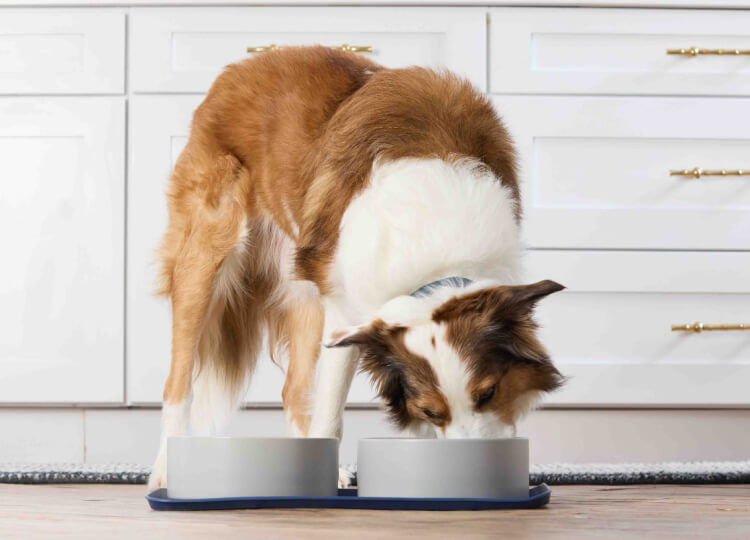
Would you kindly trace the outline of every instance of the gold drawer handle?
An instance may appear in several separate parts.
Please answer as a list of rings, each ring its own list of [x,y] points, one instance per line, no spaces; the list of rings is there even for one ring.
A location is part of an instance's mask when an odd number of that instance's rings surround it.
[[[700,178],[703,176],[750,176],[750,169],[742,169],[730,170],[726,169],[716,170],[706,170],[696,167],[692,169],[676,170],[670,170],[670,176],[682,176]]]
[[[696,322],[692,324],[678,325],[672,325],[672,331],[679,331],[699,333],[706,331],[727,331],[746,330],[750,330],[750,324],[745,324],[741,323],[737,324],[705,324],[700,322]]]
[[[360,46],[345,44],[335,46],[329,46],[328,48],[349,52],[372,53],[374,48],[371,46]],[[280,46],[276,44],[272,44],[267,46],[255,46],[247,47],[246,52],[251,53],[266,52],[272,50],[278,50],[284,48],[284,46]]]
[[[667,49],[667,55],[678,55],[691,57],[695,57],[701,55],[737,56],[744,55],[750,55],[750,50],[746,49],[701,49],[697,47],[689,47],[691,48]]]

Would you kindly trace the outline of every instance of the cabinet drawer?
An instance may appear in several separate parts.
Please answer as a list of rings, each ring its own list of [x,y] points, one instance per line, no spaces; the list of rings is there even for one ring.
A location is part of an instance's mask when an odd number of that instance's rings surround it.
[[[133,90],[137,92],[205,92],[224,66],[258,53],[248,53],[246,48],[275,44],[280,46],[320,44],[330,46],[351,45],[372,47],[372,53],[365,53],[375,61],[389,67],[402,67],[412,65],[445,66],[467,77],[481,89],[486,89],[486,32],[485,11],[481,9],[414,8],[178,8],[172,9],[146,8],[133,10],[131,29]]]
[[[695,322],[726,324],[750,323],[750,253],[533,251],[527,255],[527,280],[552,278],[568,286],[567,290],[544,299],[537,308],[537,319],[541,326],[540,337],[561,371],[571,378],[562,390],[550,396],[549,402],[560,405],[750,405],[747,383],[750,378],[750,331],[705,331],[701,333],[672,331],[672,325],[691,324]]]
[[[517,142],[521,157],[525,239],[531,247],[555,248],[748,249],[750,245],[747,234],[750,229],[750,176],[681,176],[670,173],[699,167],[706,172],[750,170],[750,99],[567,97],[494,96],[493,101]]]
[[[125,15],[122,11],[85,9],[56,11],[38,10],[3,10],[0,19],[0,94],[81,94],[88,93],[119,94],[124,92],[125,54]]]
[[[505,8],[491,11],[491,63],[490,88],[493,93],[523,93],[722,95],[750,95],[750,12],[742,11],[524,8]],[[693,48],[714,53],[739,50],[745,54],[667,54],[668,50]]]

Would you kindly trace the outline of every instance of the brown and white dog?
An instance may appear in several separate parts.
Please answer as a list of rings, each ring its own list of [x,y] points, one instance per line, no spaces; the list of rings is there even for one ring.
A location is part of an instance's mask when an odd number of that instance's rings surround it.
[[[451,74],[419,68],[388,70],[358,55],[314,47],[273,51],[231,66],[220,75],[194,116],[189,140],[174,169],[169,186],[169,224],[161,246],[163,293],[171,297],[173,318],[172,364],[164,392],[162,443],[149,483],[151,488],[166,486],[166,438],[171,435],[212,433],[240,399],[266,335],[272,351],[288,351],[283,403],[291,434],[340,438],[344,403],[358,364],[368,373],[396,424],[425,437],[497,437],[512,434],[516,420],[543,394],[560,386],[562,378],[536,337],[531,312],[537,300],[564,287],[550,281],[519,285],[519,192],[512,141],[488,101],[467,82]]]

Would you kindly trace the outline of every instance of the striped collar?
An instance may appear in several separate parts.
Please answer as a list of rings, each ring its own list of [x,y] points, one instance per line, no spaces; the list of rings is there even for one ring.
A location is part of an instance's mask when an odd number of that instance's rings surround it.
[[[410,293],[409,296],[417,298],[423,298],[432,295],[435,290],[444,287],[452,287],[454,288],[465,287],[473,283],[473,280],[464,277],[456,276],[449,276],[451,277],[442,278],[424,285]]]

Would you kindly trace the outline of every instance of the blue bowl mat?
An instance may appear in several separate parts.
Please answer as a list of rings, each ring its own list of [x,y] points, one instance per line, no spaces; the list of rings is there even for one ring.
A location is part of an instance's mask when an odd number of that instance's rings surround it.
[[[547,484],[543,484],[530,488],[528,497],[519,499],[453,498],[403,498],[359,497],[356,489],[339,489],[336,497],[244,497],[197,499],[174,499],[167,497],[167,489],[158,489],[147,495],[146,499],[153,510],[187,511],[192,510],[229,510],[233,509],[314,508],[386,510],[421,510],[444,511],[461,510],[466,511],[489,510],[524,509],[540,508],[548,504],[552,492]]]

